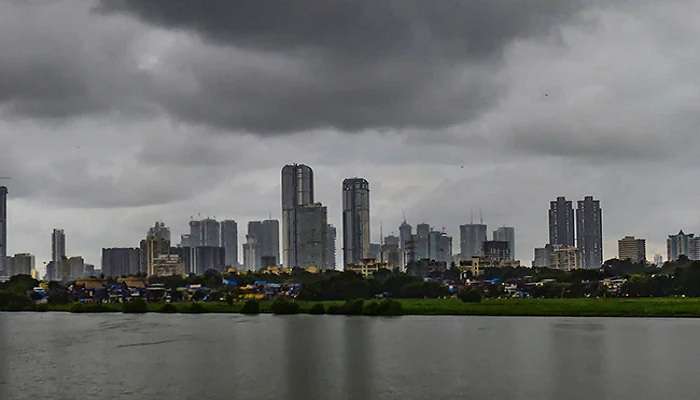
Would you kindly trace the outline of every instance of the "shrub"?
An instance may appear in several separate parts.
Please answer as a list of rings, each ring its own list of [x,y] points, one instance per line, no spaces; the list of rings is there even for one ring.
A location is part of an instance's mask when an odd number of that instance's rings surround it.
[[[82,304],[84,303],[74,303],[69,307],[69,312],[74,313],[93,313],[110,312],[115,311],[102,304],[88,303]]]
[[[347,300],[343,306],[344,312],[344,314],[349,315],[361,315],[363,311],[364,305],[364,301],[362,300]]]
[[[122,313],[146,313],[148,310],[147,303],[142,299],[136,299],[122,304]]]
[[[459,292],[458,296],[460,300],[466,303],[479,303],[482,299],[482,295],[480,291],[476,289],[465,289]]]
[[[275,314],[295,314],[299,313],[300,309],[299,304],[287,300],[282,298],[278,298],[271,304],[271,311]]]
[[[187,308],[186,312],[191,313],[203,313],[206,311],[203,305],[199,303],[195,302],[194,302]]]
[[[364,308],[364,300],[347,300],[344,304],[340,305],[332,305],[328,307],[327,311],[329,314],[344,315],[362,315]]]
[[[319,315],[324,314],[325,314],[326,311],[324,305],[321,303],[315,303],[309,310],[309,314]]]
[[[158,311],[158,312],[163,313],[176,313],[177,311],[177,309],[173,304],[169,303],[165,303]]]
[[[398,316],[403,314],[402,305],[399,301],[389,299],[385,299],[379,303],[378,308],[378,315],[385,316]]]
[[[259,304],[256,300],[252,299],[251,300],[247,300],[243,306],[240,312],[244,314],[257,314],[260,312],[260,308]]]
[[[47,312],[48,310],[48,304],[35,304],[33,308],[34,311],[41,312]]]

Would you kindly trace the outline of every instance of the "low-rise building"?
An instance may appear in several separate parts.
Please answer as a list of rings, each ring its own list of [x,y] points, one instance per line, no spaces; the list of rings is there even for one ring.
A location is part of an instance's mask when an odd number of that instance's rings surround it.
[[[581,252],[575,246],[561,245],[555,245],[552,249],[550,260],[550,268],[568,271],[581,268]]]
[[[185,265],[178,255],[172,254],[167,255],[160,255],[156,257],[152,260],[153,266],[153,272],[155,276],[184,276],[186,273]]]

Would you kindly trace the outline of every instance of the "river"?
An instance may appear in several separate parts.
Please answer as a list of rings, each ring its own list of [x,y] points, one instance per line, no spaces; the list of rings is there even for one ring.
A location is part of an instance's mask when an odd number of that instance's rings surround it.
[[[0,400],[93,398],[116,399],[435,399],[696,399],[700,386],[696,370],[699,360],[700,319],[464,317],[405,316],[392,318],[296,315],[292,316],[203,314],[199,315],[163,314],[130,315],[122,314],[0,313]]]

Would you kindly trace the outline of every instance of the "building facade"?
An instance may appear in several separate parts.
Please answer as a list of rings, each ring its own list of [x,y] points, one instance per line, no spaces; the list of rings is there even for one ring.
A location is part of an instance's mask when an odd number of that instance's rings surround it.
[[[140,274],[141,256],[141,248],[102,248],[102,259],[101,270],[105,277],[116,277]]]
[[[552,246],[552,251],[550,257],[550,268],[568,271],[581,268],[581,252],[575,246],[559,245]]]
[[[327,246],[328,238],[327,208],[320,203],[317,203],[296,208],[296,236],[295,240],[296,246],[296,267],[302,268],[315,267],[319,269],[326,269],[328,266],[327,258],[328,254]]]
[[[634,263],[646,263],[646,252],[645,239],[639,239],[632,236],[626,236],[618,241],[618,259],[623,260],[628,260]]]
[[[483,242],[483,257],[497,262],[506,261],[512,260],[508,241],[491,240]]]
[[[514,260],[515,256],[515,236],[514,227],[509,227],[503,226],[505,227],[500,227],[493,231],[493,235],[492,237],[494,241],[503,241],[508,242],[509,249],[510,255],[510,260]]]
[[[469,224],[460,225],[460,255],[463,260],[469,260],[475,256],[483,256],[483,244],[487,239],[487,225],[483,224],[475,224],[471,223]]]
[[[364,258],[368,258],[370,248],[370,194],[368,181],[362,178],[349,178],[344,180],[342,188],[343,192],[343,260],[345,265],[354,264],[360,264]]]
[[[57,267],[63,262],[66,257],[66,239],[64,231],[61,229],[54,229],[52,233],[52,253],[51,260]]]
[[[552,250],[552,245],[548,244],[543,247],[534,249],[534,258],[531,265],[534,268],[550,268],[550,262]]]
[[[221,245],[225,250],[225,265],[234,267],[238,266],[238,235],[237,222],[234,220],[225,220],[221,222]]]
[[[326,245],[327,253],[327,268],[332,270],[336,268],[336,249],[337,231],[335,226],[331,224],[328,224],[327,231],[327,241]]]
[[[553,245],[575,246],[574,235],[574,214],[572,205],[572,201],[567,201],[565,197],[559,197],[554,201],[550,201],[549,218],[549,243]]]
[[[599,268],[603,262],[602,233],[602,213],[599,200],[595,200],[592,196],[586,196],[584,199],[577,202],[576,216],[577,247],[581,253],[582,268]]]
[[[415,260],[430,259],[429,238],[431,229],[428,223],[421,223],[416,225],[416,233],[414,236],[414,248]]]
[[[7,274],[7,227],[7,201],[8,189],[4,186],[0,186],[0,275]]]
[[[676,235],[669,235],[667,242],[667,256],[668,261],[677,261],[682,254],[690,259],[691,251],[691,241],[694,237],[694,234],[685,234],[682,230]]]
[[[399,238],[400,240],[399,245],[401,252],[401,267],[404,268],[408,261],[408,242],[411,241],[412,233],[412,227],[404,218],[403,222],[399,227]]]
[[[265,267],[274,266],[278,265],[280,261],[279,252],[279,222],[276,220],[265,220],[263,221],[250,221],[248,224],[248,232],[246,236],[246,243],[244,246],[244,264],[247,270],[258,270]]]
[[[295,241],[298,236],[297,215],[297,208],[314,204],[314,189],[313,170],[308,166],[301,164],[292,164],[283,166],[281,173],[282,234],[283,262],[285,266],[294,267],[299,267],[299,244]]]

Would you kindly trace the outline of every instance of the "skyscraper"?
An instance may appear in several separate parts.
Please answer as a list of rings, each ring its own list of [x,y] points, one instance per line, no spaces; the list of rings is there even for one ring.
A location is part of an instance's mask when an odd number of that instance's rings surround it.
[[[508,242],[509,249],[510,255],[510,260],[515,260],[515,252],[514,227],[507,227],[503,226],[505,227],[500,227],[493,232],[493,241],[504,241]]]
[[[328,267],[327,252],[328,233],[327,212],[327,208],[320,203],[317,203],[296,208],[296,236],[295,240],[297,249],[296,254],[296,267],[306,268],[307,267],[316,267],[320,269],[324,269]]]
[[[103,274],[107,277],[115,277],[138,274],[140,272],[141,248],[102,248],[102,264],[101,269]]]
[[[361,263],[363,259],[367,257],[369,253],[370,241],[370,202],[369,185],[368,181],[362,178],[348,178],[343,181],[343,255],[344,265],[355,264]]]
[[[7,273],[7,265],[6,267],[7,259],[7,197],[8,191],[6,186],[0,186],[0,275]]]
[[[279,263],[279,222],[276,220],[265,220],[263,221],[250,221],[248,224],[248,232],[246,236],[246,243],[244,246],[244,266],[250,270],[257,270],[261,268],[269,266],[264,264],[271,263],[275,265]]]
[[[415,260],[430,259],[429,240],[430,228],[429,224],[421,223],[416,226],[416,234],[414,238],[414,248]]]
[[[156,238],[170,242],[171,237],[170,234],[170,229],[162,222],[155,222],[154,226],[150,228],[147,233],[147,236]]]
[[[299,247],[296,241],[297,236],[296,211],[298,207],[314,204],[314,193],[313,172],[311,168],[302,164],[293,164],[283,166],[281,173],[281,182],[282,225],[283,259],[284,265],[293,267],[299,264],[297,259]]]
[[[328,224],[327,231],[327,241],[326,245],[327,255],[326,260],[328,269],[336,269],[336,247],[337,233],[336,228],[333,224]]]
[[[190,230],[189,239],[189,246],[194,248],[195,247],[202,246],[202,225],[201,221],[197,220],[191,220],[189,223]]]
[[[694,234],[685,234],[682,230],[676,235],[669,235],[667,241],[667,245],[668,261],[676,261],[681,255],[685,255],[686,257],[690,258],[691,243],[691,239],[694,238]]]
[[[638,239],[633,236],[626,236],[618,241],[618,259],[623,260],[629,260],[634,263],[641,263],[646,262],[645,239]]]
[[[412,232],[412,226],[406,222],[405,217],[403,221],[399,228],[399,245],[401,253],[401,266],[404,268],[408,261],[408,244],[411,240]]]
[[[460,255],[463,260],[469,260],[475,256],[483,256],[483,244],[487,239],[487,225],[470,223],[468,224],[460,225]]]
[[[567,201],[565,197],[558,197],[555,201],[550,201],[549,218],[549,243],[553,245],[561,245],[574,246],[574,214],[571,201]]]
[[[214,247],[221,247],[221,242],[220,238],[221,228],[219,222],[212,218],[208,218],[201,221],[201,227],[202,231],[201,238],[201,246]]]
[[[599,268],[603,262],[602,235],[602,213],[599,200],[594,200],[593,196],[586,196],[584,199],[577,202],[576,218],[577,222],[576,226],[577,236],[577,247],[581,252],[581,268]]]
[[[221,244],[225,251],[225,264],[228,266],[238,266],[238,239],[237,222],[234,220],[225,220],[221,222]]]
[[[52,233],[52,256],[51,260],[57,265],[61,264],[66,256],[66,249],[65,234],[62,229],[54,229]]]

